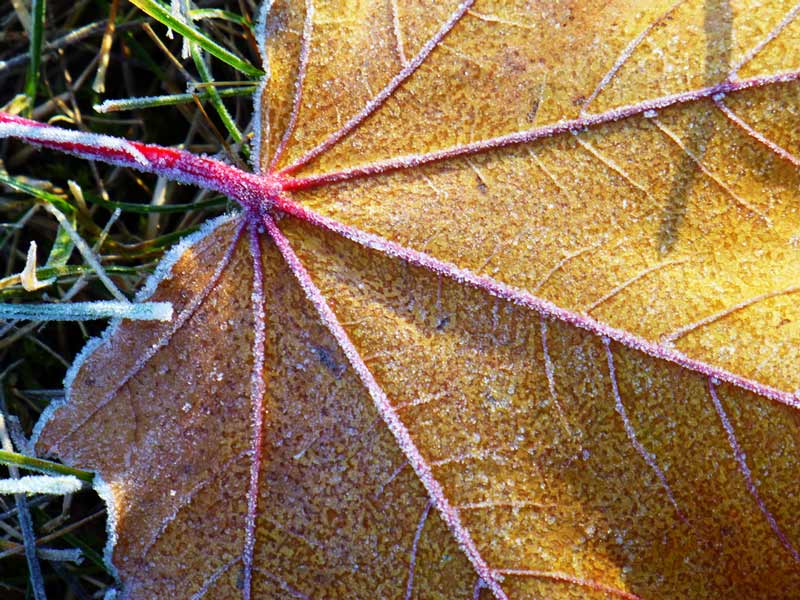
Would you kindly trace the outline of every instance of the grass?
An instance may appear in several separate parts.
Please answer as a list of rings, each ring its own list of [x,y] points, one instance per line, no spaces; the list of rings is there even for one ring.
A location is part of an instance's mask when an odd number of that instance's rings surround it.
[[[223,197],[125,170],[68,157],[5,140],[0,143],[0,302],[2,315],[38,316],[42,321],[0,319],[0,466],[0,479],[43,473],[91,481],[92,474],[32,456],[26,441],[44,408],[63,396],[62,382],[66,369],[88,338],[103,331],[105,320],[79,320],[95,303],[130,299],[170,244],[229,206]],[[251,26],[258,9],[255,0],[196,1],[187,18],[171,14],[168,4],[155,0],[15,0],[0,4],[0,109],[67,127],[216,154],[237,164],[247,163],[252,91],[261,71]],[[69,495],[0,496],[0,597],[10,600],[32,598],[100,598],[114,581],[101,559],[105,538],[105,506],[92,490]]]

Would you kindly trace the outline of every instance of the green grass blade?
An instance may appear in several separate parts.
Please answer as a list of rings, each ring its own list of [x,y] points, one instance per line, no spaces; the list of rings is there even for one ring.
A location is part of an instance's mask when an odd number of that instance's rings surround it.
[[[119,302],[128,303],[127,299],[108,276],[105,271],[98,258],[93,251],[78,233],[70,224],[65,214],[57,209],[51,204],[47,204],[44,208],[55,217],[61,227],[65,229],[78,250],[85,260],[94,270],[97,276],[107,289]]]
[[[218,44],[206,35],[174,17],[169,9],[156,0],[131,0],[131,3],[159,22],[200,46],[206,51],[247,76],[259,78],[264,75],[263,71],[255,67],[247,61]]]
[[[100,568],[103,572],[110,573],[103,559],[103,557],[90,546],[75,535],[71,533],[66,533],[61,536],[64,541],[71,546],[79,548],[88,561]],[[43,511],[39,510],[44,514]]]
[[[162,205],[157,205],[108,201],[98,197],[87,196],[87,201],[109,209],[120,209],[126,212],[143,214],[158,213],[177,213],[192,210],[198,210],[220,206],[224,206],[229,202],[226,198],[220,197],[204,201],[193,203]]]
[[[30,59],[26,76],[24,92],[28,100],[28,110],[26,111],[29,116],[35,104],[36,96],[39,80],[42,50],[45,13],[45,0],[32,0],[32,13],[30,43],[29,49]]]
[[[51,267],[57,267],[66,265],[71,255],[74,248],[74,244],[71,239],[67,231],[63,227],[59,226],[50,253],[46,262],[46,266]],[[71,226],[75,227],[74,219]]]
[[[242,135],[224,104],[217,89],[213,85],[208,88],[209,99],[231,137],[236,143],[240,143],[242,139]],[[209,67],[206,62],[197,44],[190,43],[190,49],[193,60],[203,82],[206,83],[213,83],[214,79]]]
[[[23,182],[0,171],[0,183],[18,191],[31,195],[53,206],[67,215],[73,214],[75,209],[70,203],[59,196]]]
[[[203,100],[211,98],[211,91],[198,91],[193,94],[188,93],[118,99],[107,100],[93,107],[96,112],[107,113],[128,110],[134,110],[190,103],[197,97]],[[249,86],[232,87],[214,91],[222,98],[252,95],[257,87],[248,85]]]
[[[192,226],[184,229],[160,236],[141,244],[141,247],[147,248],[151,250],[163,248],[170,246],[187,235],[197,230],[200,226]]]
[[[91,276],[96,274],[91,266],[84,265],[62,265],[60,266],[46,266],[37,268],[35,272],[37,278],[41,281],[55,277],[59,283],[70,277]],[[0,301],[5,300],[11,297],[19,296],[21,291],[20,274],[18,273],[0,279]],[[104,268],[107,273],[111,273],[129,275],[140,275],[140,271],[134,267],[111,265]]]
[[[0,464],[15,466],[21,468],[32,471],[55,475],[71,475],[83,481],[91,483],[94,478],[94,474],[90,472],[57,463],[4,450],[0,450]]]
[[[192,20],[215,19],[223,20],[235,23],[247,27],[251,27],[251,23],[243,16],[223,9],[197,9],[188,11]]]

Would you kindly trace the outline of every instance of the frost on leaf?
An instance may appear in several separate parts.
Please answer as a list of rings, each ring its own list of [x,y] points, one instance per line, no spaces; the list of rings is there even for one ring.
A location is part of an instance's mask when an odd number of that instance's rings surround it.
[[[70,398],[38,440],[40,448],[98,470],[113,492],[118,539],[113,561],[130,597],[190,597],[204,590],[210,598],[235,597],[244,577],[252,438],[250,373],[253,362],[254,325],[251,298],[253,268],[247,235],[237,235],[238,223],[227,222],[187,249],[153,297],[173,301],[177,317],[171,324],[137,328],[125,323],[83,363],[70,389]],[[252,597],[278,597],[300,591],[310,597],[367,597],[382,585],[404,587],[417,525],[429,500],[363,390],[275,249],[264,242],[263,271],[265,324],[264,361],[264,419],[252,575]],[[466,596],[474,582],[470,567],[437,514],[429,515],[416,551],[423,558],[413,577],[419,585],[446,598],[452,589]]]
[[[68,381],[69,398],[41,428],[38,448],[103,476],[116,520],[113,554],[123,593],[131,597],[651,598],[784,597],[800,585],[800,498],[796,492],[800,387],[798,157],[799,10],[777,2],[730,6],[728,2],[542,2],[535,9],[510,2],[393,2],[350,5],[279,1],[269,4],[259,33],[270,73],[257,97],[256,176],[210,159],[140,144],[65,137],[16,121],[0,133],[157,173],[225,192],[244,208],[174,254],[152,297],[173,304],[176,317],[169,323],[119,323],[89,347]]]

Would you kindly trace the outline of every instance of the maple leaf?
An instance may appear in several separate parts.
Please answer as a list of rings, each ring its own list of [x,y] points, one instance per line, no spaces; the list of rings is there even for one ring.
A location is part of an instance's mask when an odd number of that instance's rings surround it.
[[[257,98],[256,175],[181,151],[61,130],[2,114],[0,134],[170,177],[222,192],[242,204],[242,213],[215,221],[171,252],[140,296],[174,303],[172,323],[113,323],[102,339],[90,343],[67,377],[67,401],[50,409],[37,428],[38,449],[97,472],[111,515],[111,546],[123,594],[132,597],[678,597],[791,597],[800,582],[797,472],[800,376],[797,372],[798,166],[799,5],[703,3],[544,3],[532,8],[504,3],[368,3],[343,14],[339,2],[315,9],[310,1],[265,3],[260,35],[270,72]]]

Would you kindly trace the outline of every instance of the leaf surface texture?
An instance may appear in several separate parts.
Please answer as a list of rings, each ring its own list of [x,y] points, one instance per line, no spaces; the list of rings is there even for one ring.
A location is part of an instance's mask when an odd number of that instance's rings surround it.
[[[800,583],[800,499],[797,494],[800,253],[798,95],[800,22],[791,3],[665,2],[316,2],[272,2],[261,35],[271,71],[257,100],[256,170],[280,183],[276,202],[222,221],[184,250],[152,296],[174,304],[173,323],[118,324],[88,352],[69,388],[69,400],[43,428],[38,449],[99,473],[113,494],[117,541],[113,557],[128,597],[644,598],[789,597]]]

